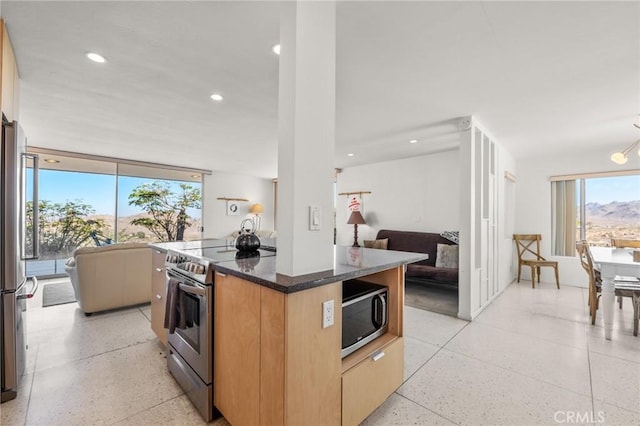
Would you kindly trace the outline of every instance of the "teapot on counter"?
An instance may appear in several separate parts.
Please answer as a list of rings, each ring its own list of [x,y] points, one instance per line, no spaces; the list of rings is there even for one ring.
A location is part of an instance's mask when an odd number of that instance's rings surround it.
[[[241,252],[255,252],[259,249],[261,244],[259,239],[257,235],[255,235],[255,224],[252,219],[247,218],[241,222],[240,234],[236,239],[235,245],[237,249]],[[247,221],[251,224],[251,229],[248,229],[244,226]]]

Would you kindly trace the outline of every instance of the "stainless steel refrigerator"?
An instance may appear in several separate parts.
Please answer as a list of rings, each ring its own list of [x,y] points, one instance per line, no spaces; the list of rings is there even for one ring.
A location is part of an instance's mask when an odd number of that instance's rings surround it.
[[[37,281],[34,277],[26,278],[26,260],[37,258],[38,244],[38,214],[37,177],[38,173],[37,156],[26,154],[26,140],[17,122],[7,122],[3,115],[2,126],[1,170],[0,249],[0,274],[1,282],[0,291],[1,301],[0,305],[1,359],[1,403],[16,398],[19,381],[24,371],[27,347],[26,338],[26,325],[27,299],[33,297],[37,288]],[[32,205],[29,216],[26,209],[27,187],[29,189]],[[33,167],[32,180],[27,186],[27,167]],[[31,232],[27,245],[27,231]],[[27,226],[27,215],[32,223]]]

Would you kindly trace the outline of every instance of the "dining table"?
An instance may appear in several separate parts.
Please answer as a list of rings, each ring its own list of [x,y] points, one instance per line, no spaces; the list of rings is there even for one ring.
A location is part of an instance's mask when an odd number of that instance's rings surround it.
[[[602,309],[605,335],[606,340],[612,340],[613,321],[615,306],[615,290],[614,281],[616,276],[640,277],[640,262],[634,262],[633,249],[609,247],[595,247],[590,247],[594,262],[599,268],[602,281],[601,301],[600,305]]]

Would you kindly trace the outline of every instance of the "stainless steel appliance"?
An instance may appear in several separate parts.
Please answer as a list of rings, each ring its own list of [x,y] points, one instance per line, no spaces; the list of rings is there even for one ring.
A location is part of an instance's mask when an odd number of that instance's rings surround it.
[[[371,283],[357,280],[348,280],[343,283],[342,322],[342,350],[341,354],[343,358],[387,331],[388,315],[387,309],[388,291],[386,286]]]
[[[169,370],[206,421],[211,421],[216,413],[213,404],[213,301],[212,270],[208,261],[170,252],[167,256],[167,277],[168,281],[167,310],[167,319],[170,315],[168,310],[177,310],[181,318],[173,324],[164,324],[169,329],[167,359]]]
[[[17,122],[7,122],[3,117],[2,126],[1,171],[0,248],[0,295],[1,299],[0,303],[1,403],[16,398],[19,380],[24,371],[27,347],[26,340],[26,300],[34,295],[37,288],[37,281],[35,277],[26,278],[25,260],[37,258],[38,244],[38,218],[37,179],[38,171],[37,156],[26,155],[26,141]],[[33,221],[29,245],[26,240],[26,170],[28,161],[33,161],[33,182],[31,186],[33,190],[33,208],[30,216]],[[28,290],[27,281],[32,281],[33,285]]]
[[[167,360],[169,370],[204,419],[209,421],[220,415],[213,403],[213,299],[214,295],[213,284],[213,272],[215,263],[235,261],[238,253],[234,248],[230,248],[224,240],[206,242],[213,246],[173,251],[168,251],[165,261],[168,293],[166,298],[168,309],[165,319],[165,327],[169,329],[168,336]],[[271,250],[259,250],[255,255],[266,257],[275,255],[275,248]],[[167,320],[173,309],[178,311],[173,323],[171,319]]]

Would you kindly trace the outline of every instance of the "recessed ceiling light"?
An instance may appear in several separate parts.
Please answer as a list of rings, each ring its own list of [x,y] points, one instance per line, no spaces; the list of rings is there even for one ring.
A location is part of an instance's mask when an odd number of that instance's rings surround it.
[[[347,156],[352,157],[356,154],[353,153],[348,153]]]
[[[87,58],[97,63],[105,63],[106,61],[105,57],[97,53],[91,52],[87,52],[89,53],[86,53]]]
[[[415,139],[413,139],[408,142],[411,144],[416,144],[418,141]]]
[[[277,55],[280,55],[281,48],[280,44],[277,44],[272,47],[273,52]]]
[[[58,163],[61,161],[53,159],[47,159],[49,158],[45,159],[44,158],[44,162],[49,163]]]
[[[210,96],[210,97],[212,100],[220,102],[221,101],[224,99],[223,96],[217,93],[215,93]]]

